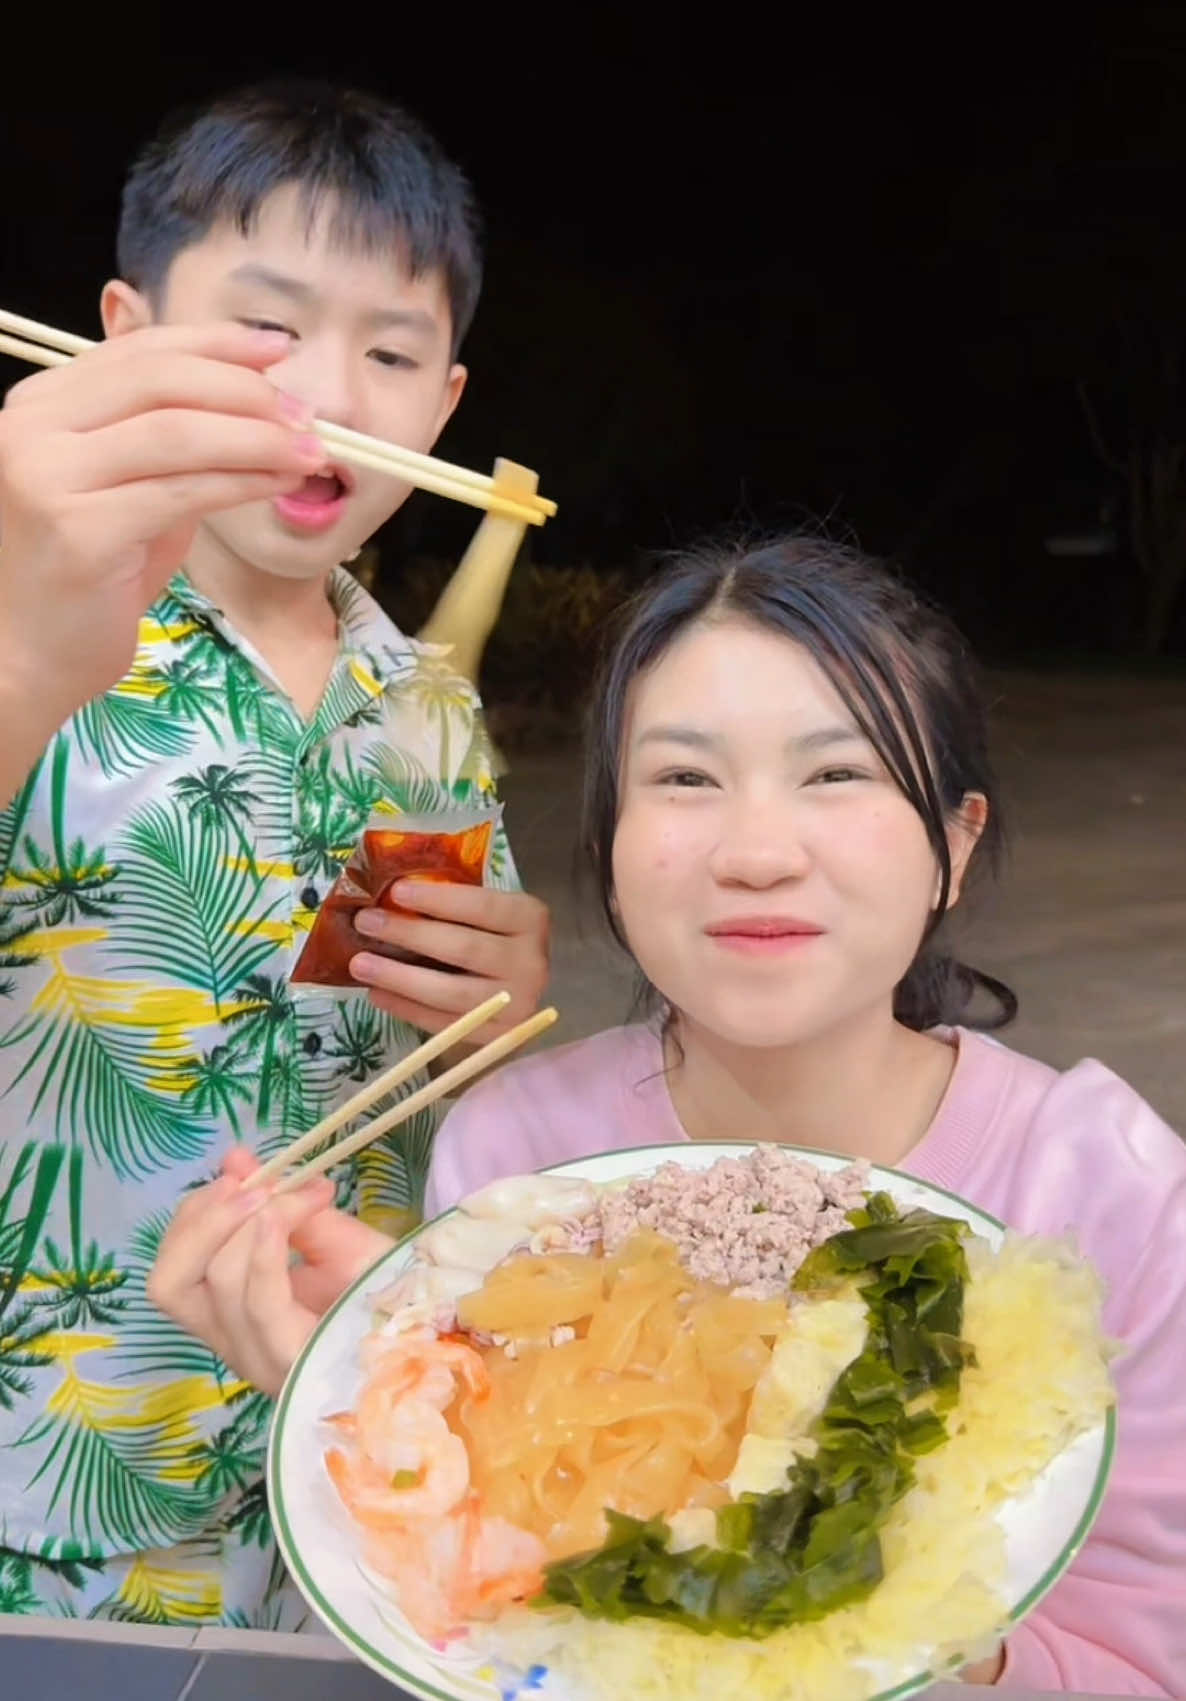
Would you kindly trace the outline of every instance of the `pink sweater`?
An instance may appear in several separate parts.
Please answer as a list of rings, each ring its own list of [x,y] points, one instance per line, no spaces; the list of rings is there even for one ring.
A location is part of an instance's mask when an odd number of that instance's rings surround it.
[[[1111,1695],[1186,1696],[1186,1146],[1126,1084],[1096,1061],[1084,1061],[1064,1074],[961,1029],[957,1065],[937,1117],[902,1168],[954,1191],[1023,1232],[1060,1235],[1071,1229],[1110,1287],[1105,1326],[1127,1349],[1114,1367],[1119,1393],[1117,1455],[1106,1502],[1082,1553],[1046,1600],[1009,1638],[1004,1685]],[[447,1118],[437,1138],[427,1193],[430,1212],[443,1210],[491,1179],[614,1148],[686,1141],[664,1082],[659,1040],[646,1028],[628,1026],[505,1067],[464,1097]]]

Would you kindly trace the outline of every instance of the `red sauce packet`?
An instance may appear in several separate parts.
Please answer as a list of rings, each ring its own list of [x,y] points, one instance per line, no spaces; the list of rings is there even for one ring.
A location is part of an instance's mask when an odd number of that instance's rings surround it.
[[[383,908],[405,914],[411,913],[391,899],[391,886],[400,879],[482,886],[485,882],[501,806],[488,808],[452,811],[432,816],[372,814],[352,854],[323,901],[291,976],[292,986],[314,986],[363,993],[367,990],[350,976],[348,966],[353,957],[364,950],[420,963],[430,960],[367,940],[354,928],[354,915],[363,908]]]

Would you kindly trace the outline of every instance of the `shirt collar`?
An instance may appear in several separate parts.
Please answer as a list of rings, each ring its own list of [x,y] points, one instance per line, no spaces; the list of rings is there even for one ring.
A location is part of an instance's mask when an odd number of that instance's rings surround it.
[[[378,605],[376,601],[345,567],[339,565],[333,570],[326,589],[338,621],[340,650],[339,665],[356,677],[374,681],[375,694],[405,677],[415,663],[415,647]],[[240,635],[216,604],[192,583],[182,570],[171,581],[167,591],[172,600],[258,664],[254,648]]]

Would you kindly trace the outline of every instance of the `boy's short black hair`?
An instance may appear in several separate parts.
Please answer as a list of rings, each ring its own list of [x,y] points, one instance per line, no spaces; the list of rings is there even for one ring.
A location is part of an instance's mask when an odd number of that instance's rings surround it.
[[[395,245],[414,277],[439,270],[444,277],[451,311],[454,351],[459,347],[472,321],[481,287],[482,264],[480,222],[471,186],[424,127],[398,106],[368,94],[305,80],[253,86],[171,116],[134,162],[123,192],[117,254],[120,276],[149,296],[160,292],[176,255],[200,240],[220,221],[231,220],[246,234],[266,197],[283,185],[299,184],[311,220],[325,195],[335,197],[334,237],[371,253]]]

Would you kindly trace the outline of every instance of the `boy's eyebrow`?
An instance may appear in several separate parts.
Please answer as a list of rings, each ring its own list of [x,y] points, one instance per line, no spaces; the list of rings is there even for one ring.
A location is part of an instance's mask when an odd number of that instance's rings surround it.
[[[229,275],[230,282],[260,285],[295,302],[308,304],[316,300],[318,291],[304,281],[259,263],[249,262],[234,269]],[[376,328],[406,329],[432,335],[441,329],[432,315],[421,309],[393,309],[375,309],[365,315],[366,322]]]
[[[639,747],[652,743],[672,743],[698,749],[719,749],[723,741],[717,736],[695,727],[684,725],[661,724],[648,728],[640,734],[636,742]],[[864,735],[855,726],[836,725],[822,727],[787,740],[787,748],[801,752],[813,752],[840,744],[865,743]]]

